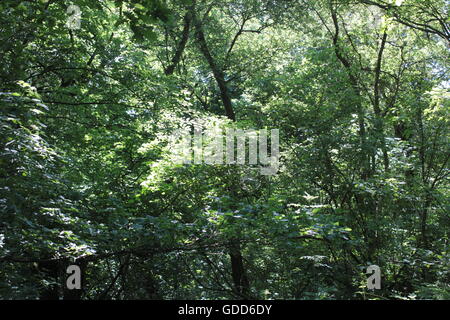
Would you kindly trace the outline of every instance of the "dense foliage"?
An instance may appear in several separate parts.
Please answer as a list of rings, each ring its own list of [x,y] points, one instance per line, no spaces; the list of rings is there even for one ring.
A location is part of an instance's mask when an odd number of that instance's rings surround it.
[[[445,0],[93,0],[56,1],[52,0],[0,1],[0,213],[0,299],[450,299],[449,248],[449,181],[450,47],[449,2]],[[276,175],[261,175],[254,165],[177,164],[170,160],[174,131],[196,124],[209,128],[280,129],[280,167]],[[80,265],[83,276],[82,290],[66,290],[66,267],[71,264]],[[366,289],[366,267],[375,264],[382,270],[381,290]],[[80,29],[68,24],[70,3],[81,8]]]

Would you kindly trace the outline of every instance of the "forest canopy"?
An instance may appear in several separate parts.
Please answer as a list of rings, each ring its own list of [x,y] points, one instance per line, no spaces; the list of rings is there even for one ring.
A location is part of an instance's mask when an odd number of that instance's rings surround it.
[[[0,299],[371,299],[450,299],[449,234],[450,11],[448,0],[30,0],[4,0],[0,1],[0,281]],[[171,158],[180,130],[194,134],[195,129],[279,132],[279,151],[275,154],[273,133],[267,145],[271,159],[278,160],[275,174],[262,174],[260,163],[179,163]],[[67,266],[80,267],[82,286],[71,291],[66,285]],[[381,271],[381,288],[367,289],[366,268],[375,264]]]

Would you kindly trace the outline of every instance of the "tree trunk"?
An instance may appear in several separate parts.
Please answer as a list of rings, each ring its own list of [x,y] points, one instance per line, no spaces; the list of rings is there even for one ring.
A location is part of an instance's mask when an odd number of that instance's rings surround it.
[[[177,48],[174,56],[171,61],[171,64],[164,70],[166,75],[171,75],[174,71],[180,60],[185,47],[189,37],[189,34],[191,22],[191,15],[189,11],[184,17],[184,26],[183,28],[182,37]]]
[[[225,79],[224,73],[222,69],[217,65],[212,56],[208,47],[204,34],[202,26],[194,15],[194,20],[196,31],[196,36],[199,46],[201,52],[205,58],[211,70],[218,85],[220,92],[222,102],[224,106],[227,117],[233,121],[236,121],[235,116],[231,100]]]

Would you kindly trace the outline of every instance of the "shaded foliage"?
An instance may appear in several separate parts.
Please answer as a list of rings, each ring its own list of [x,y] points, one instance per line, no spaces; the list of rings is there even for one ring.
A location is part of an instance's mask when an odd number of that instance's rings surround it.
[[[48,0],[36,1],[0,1],[0,54],[3,63],[0,72],[0,298],[7,299],[449,299],[449,96],[449,45],[448,4],[445,0],[365,1],[201,0],[71,1],[81,9],[81,29],[70,29],[67,24],[69,2]],[[208,129],[213,127],[247,129],[279,128],[280,132],[280,168],[276,175],[263,177],[255,166],[174,164],[170,155],[175,146],[174,136],[178,129],[192,129],[196,124]],[[75,292],[65,289],[66,267],[74,263],[82,266],[83,288]],[[366,267],[376,263],[382,270],[382,289],[373,292],[366,288]]]

